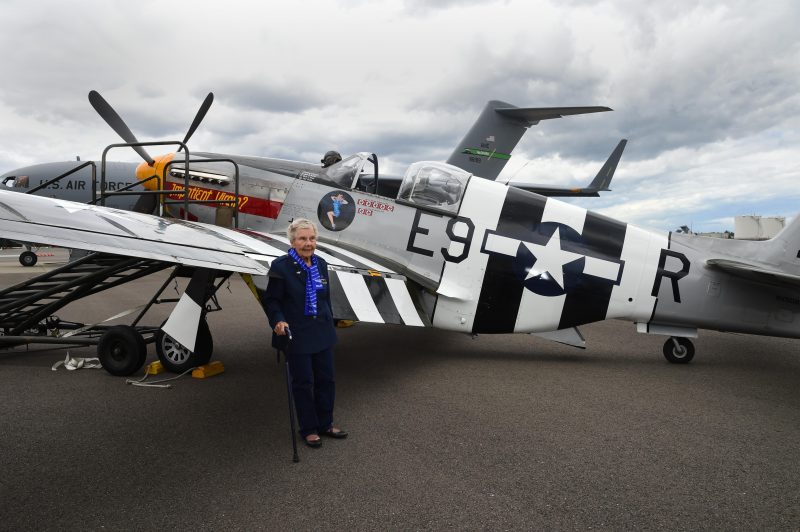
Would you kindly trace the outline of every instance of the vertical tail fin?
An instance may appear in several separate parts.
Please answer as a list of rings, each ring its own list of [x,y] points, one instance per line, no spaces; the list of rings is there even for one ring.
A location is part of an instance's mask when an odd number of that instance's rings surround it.
[[[537,124],[542,120],[552,119],[570,115],[610,111],[609,107],[567,107],[545,108],[519,108],[502,101],[492,100],[487,103],[477,120],[448,159],[447,163],[454,165],[483,178],[495,180],[509,159],[513,150],[528,128]]]
[[[523,183],[509,182],[508,185],[517,188],[549,197],[599,197],[599,192],[606,191],[610,191],[609,186],[628,140],[622,138],[607,160],[590,184],[586,187],[581,188]]]
[[[758,258],[777,265],[784,271],[800,275],[800,214],[798,214],[773,238],[764,242],[769,251]]]

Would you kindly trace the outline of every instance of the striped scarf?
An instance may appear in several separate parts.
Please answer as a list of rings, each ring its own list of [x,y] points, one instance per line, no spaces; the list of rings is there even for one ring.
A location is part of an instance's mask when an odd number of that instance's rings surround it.
[[[317,257],[313,254],[311,258],[312,265],[308,266],[303,258],[301,258],[295,249],[291,248],[288,253],[291,258],[299,264],[306,274],[305,303],[304,314],[307,316],[317,316],[317,290],[321,290],[323,286],[318,267]]]

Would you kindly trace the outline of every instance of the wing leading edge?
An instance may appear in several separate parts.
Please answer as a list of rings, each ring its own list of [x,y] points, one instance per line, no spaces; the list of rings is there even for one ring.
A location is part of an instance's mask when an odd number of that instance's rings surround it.
[[[609,187],[623,152],[627,143],[627,139],[621,139],[603,166],[592,181],[587,187],[579,187],[575,188],[567,187],[556,187],[545,185],[508,182],[508,185],[517,188],[545,196],[554,197],[599,197],[599,192],[610,191]]]
[[[264,246],[257,241],[234,231],[211,225],[172,220],[126,211],[0,190],[0,233],[8,239],[157,260],[165,262],[226,271],[236,271],[257,274],[266,273],[267,269],[253,258],[275,252]]]

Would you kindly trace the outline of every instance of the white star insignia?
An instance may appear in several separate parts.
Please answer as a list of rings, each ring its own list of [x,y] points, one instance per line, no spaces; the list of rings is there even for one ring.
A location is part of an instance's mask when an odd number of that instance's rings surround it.
[[[523,245],[529,249],[536,259],[535,263],[529,270],[525,279],[526,280],[546,274],[564,290],[563,266],[564,265],[584,257],[584,255],[574,253],[561,249],[560,242],[560,230],[557,228],[545,246],[538,245],[528,242],[522,242]]]

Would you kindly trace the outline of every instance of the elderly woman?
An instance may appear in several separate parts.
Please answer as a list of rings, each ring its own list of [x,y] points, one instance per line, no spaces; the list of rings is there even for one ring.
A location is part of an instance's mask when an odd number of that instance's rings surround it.
[[[289,328],[292,336],[292,344],[287,356],[292,379],[292,389],[302,437],[308,446],[316,448],[322,446],[321,435],[337,438],[345,438],[347,433],[333,426],[333,413],[335,394],[335,377],[333,348],[336,338],[329,292],[329,281],[327,263],[315,254],[317,239],[317,227],[308,219],[295,219],[288,228],[287,233],[292,247],[287,255],[277,258],[271,265],[268,284],[263,303],[274,334],[272,344],[277,347],[283,342]]]

